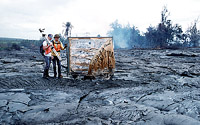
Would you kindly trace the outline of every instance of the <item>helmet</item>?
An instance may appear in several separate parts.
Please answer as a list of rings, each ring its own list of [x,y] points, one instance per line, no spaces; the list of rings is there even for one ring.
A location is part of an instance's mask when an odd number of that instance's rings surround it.
[[[55,38],[60,38],[60,35],[59,34],[55,34],[54,37]]]
[[[48,37],[52,38],[54,36],[52,34],[48,34]]]

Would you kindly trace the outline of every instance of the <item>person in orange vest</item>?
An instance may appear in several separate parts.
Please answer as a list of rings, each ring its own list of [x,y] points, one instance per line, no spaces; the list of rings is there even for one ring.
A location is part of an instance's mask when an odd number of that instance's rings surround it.
[[[62,78],[63,76],[61,74],[61,63],[57,56],[56,55],[53,51],[51,51],[53,58],[53,63],[54,77],[56,77],[57,75],[56,67],[56,63],[57,61],[58,70],[58,78]],[[64,47],[61,41],[59,41],[60,36],[58,35],[60,34],[55,34],[54,36],[54,40],[52,42],[55,49],[58,53],[60,56],[60,51],[63,50],[67,47],[67,43]]]
[[[45,51],[44,54],[45,62],[45,66],[43,74],[44,79],[45,78],[49,77],[49,70],[51,62],[52,57],[51,53],[52,49],[51,51],[52,42],[50,45],[47,41],[44,41],[43,44],[43,50]],[[52,34],[48,34],[48,40],[51,41],[53,36]]]

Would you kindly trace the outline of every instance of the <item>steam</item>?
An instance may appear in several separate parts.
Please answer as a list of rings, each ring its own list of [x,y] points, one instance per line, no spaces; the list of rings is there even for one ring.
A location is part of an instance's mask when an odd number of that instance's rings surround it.
[[[109,37],[110,36],[113,36],[114,46],[116,48],[131,48],[129,44],[129,42],[131,39],[131,29],[130,25],[124,26],[123,26],[117,22],[119,21],[117,20],[110,25],[112,28],[112,30],[108,32]]]
[[[115,49],[120,48],[129,48],[129,49],[141,46],[143,44],[138,42],[143,41],[142,38],[143,36],[140,35],[140,31],[134,26],[132,28],[129,24],[124,26],[123,26],[117,22],[119,21],[117,20],[111,24],[110,25],[112,29],[108,33],[109,36],[113,36],[114,45]]]

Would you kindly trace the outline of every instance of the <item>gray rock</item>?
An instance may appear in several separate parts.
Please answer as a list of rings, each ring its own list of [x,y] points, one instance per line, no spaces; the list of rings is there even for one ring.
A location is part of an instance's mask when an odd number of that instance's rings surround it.
[[[82,80],[78,78],[75,80],[67,76],[64,68],[62,69],[63,79],[56,79],[52,78],[46,79],[42,79],[43,65],[43,59],[38,52],[23,54],[26,53],[22,51],[16,52],[2,52],[0,56],[1,57],[0,64],[1,64],[0,71],[0,124],[84,124],[91,125],[95,124],[103,125],[101,124],[125,125],[129,124],[136,125],[164,125],[169,124],[180,125],[193,125],[200,124],[200,97],[199,90],[200,86],[199,82],[200,66],[200,48],[181,50],[115,50],[116,66],[115,76],[110,80],[103,80],[99,79],[93,80]],[[50,70],[50,75],[53,76],[52,66]],[[66,65],[65,59],[61,64]]]

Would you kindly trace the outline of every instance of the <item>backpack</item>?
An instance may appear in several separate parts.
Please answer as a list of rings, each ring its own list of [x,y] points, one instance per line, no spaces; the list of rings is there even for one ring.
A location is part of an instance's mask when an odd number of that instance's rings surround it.
[[[44,56],[44,52],[45,52],[43,49],[43,43],[40,47],[40,52],[42,56]]]

